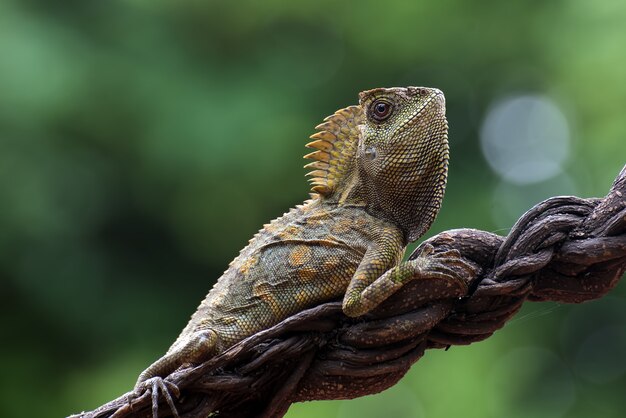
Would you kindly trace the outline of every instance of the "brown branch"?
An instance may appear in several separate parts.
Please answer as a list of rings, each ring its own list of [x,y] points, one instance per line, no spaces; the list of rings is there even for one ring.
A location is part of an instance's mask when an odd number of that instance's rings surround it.
[[[507,237],[473,229],[462,229],[443,232],[425,242],[434,246],[436,252],[456,249],[464,259],[476,267],[476,276],[469,279],[469,292],[462,298],[450,294],[440,281],[422,281],[409,284],[372,313],[354,320],[342,314],[340,301],[330,302],[299,313],[268,329],[251,336],[220,355],[196,367],[179,370],[165,380],[181,389],[175,402],[178,414],[185,418],[208,416],[212,411],[225,418],[264,417],[282,417],[292,402],[326,399],[345,399],[376,393],[395,384],[422,355],[427,348],[441,348],[483,340],[502,327],[520,308],[525,300],[577,303],[602,297],[616,285],[626,269],[626,167],[623,168],[606,197],[599,199],[583,199],[575,197],[554,197],[534,206],[519,219]],[[92,411],[76,415],[82,417],[152,417],[152,397],[148,390],[144,394],[127,394]],[[159,417],[173,414],[163,398],[159,396]],[[416,258],[421,246],[410,256]]]

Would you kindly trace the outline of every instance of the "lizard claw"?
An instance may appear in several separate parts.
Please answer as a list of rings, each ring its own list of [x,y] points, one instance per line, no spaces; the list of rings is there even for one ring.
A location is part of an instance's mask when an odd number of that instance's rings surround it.
[[[431,244],[426,244],[417,258],[413,260],[417,264],[424,275],[428,277],[444,279],[450,281],[455,282],[461,287],[467,289],[468,286],[472,279],[476,277],[478,270],[474,265],[463,258],[458,250],[454,249],[436,252]]]
[[[177,399],[180,395],[180,389],[174,384],[167,381],[160,377],[154,377],[146,381],[146,384],[151,386],[152,398],[152,410],[153,418],[158,418],[158,413],[159,391],[161,392],[175,418],[180,418],[179,416],[172,397],[170,391],[173,391]]]
[[[133,394],[129,400],[130,403],[134,398],[139,396],[146,392],[150,392],[152,400],[152,418],[158,418],[159,393],[161,393],[173,415],[176,418],[180,418],[180,417],[174,403],[173,394],[175,399],[180,397],[180,390],[177,385],[169,381],[165,380],[161,376],[157,376],[146,380],[137,385]]]

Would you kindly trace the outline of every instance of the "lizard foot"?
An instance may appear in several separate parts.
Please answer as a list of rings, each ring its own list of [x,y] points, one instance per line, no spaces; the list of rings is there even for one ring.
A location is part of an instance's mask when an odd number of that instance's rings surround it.
[[[452,286],[456,287],[463,292],[467,291],[469,282],[477,275],[477,269],[463,258],[458,250],[454,249],[441,252],[435,252],[432,245],[426,244],[417,258],[408,262],[414,265],[420,273],[421,277],[426,278],[441,279],[446,281]]]
[[[129,402],[136,396],[138,397],[146,390],[150,392],[152,400],[152,418],[158,418],[159,393],[161,393],[173,415],[176,418],[180,418],[180,417],[174,403],[174,399],[180,397],[180,391],[177,385],[162,378],[162,377],[157,376],[147,379],[136,386],[134,393]],[[174,398],[172,396],[173,393]]]

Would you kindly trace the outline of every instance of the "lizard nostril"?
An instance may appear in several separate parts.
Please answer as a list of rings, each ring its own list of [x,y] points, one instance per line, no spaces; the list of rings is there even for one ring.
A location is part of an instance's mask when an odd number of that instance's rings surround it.
[[[429,89],[428,88],[420,87],[409,87],[408,90],[409,90],[409,94],[417,96],[423,96],[428,95],[429,91]]]

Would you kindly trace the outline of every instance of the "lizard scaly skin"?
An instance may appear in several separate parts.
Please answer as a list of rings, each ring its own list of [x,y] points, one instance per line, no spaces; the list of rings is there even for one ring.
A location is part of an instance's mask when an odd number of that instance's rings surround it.
[[[278,323],[290,315],[324,302],[342,298],[345,315],[356,316],[369,312],[408,281],[435,277],[448,282],[450,286],[466,286],[445,264],[456,262],[453,255],[440,256],[426,252],[416,260],[401,262],[407,244],[416,240],[427,231],[439,211],[447,179],[448,147],[444,96],[438,89],[409,87],[370,90],[360,93],[359,105],[339,110],[316,127],[318,131],[307,146],[317,150],[304,158],[315,160],[306,166],[312,169],[312,198],[264,226],[250,241],[215,284],[168,352],[140,374],[136,388],[152,377],[164,377],[182,365],[202,362],[223,351],[244,338]]]

